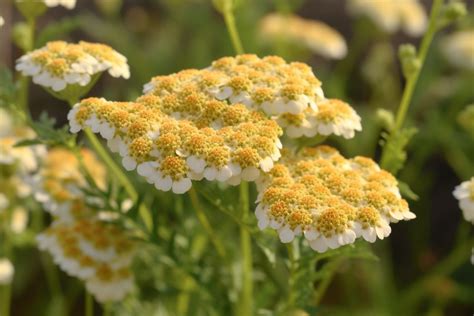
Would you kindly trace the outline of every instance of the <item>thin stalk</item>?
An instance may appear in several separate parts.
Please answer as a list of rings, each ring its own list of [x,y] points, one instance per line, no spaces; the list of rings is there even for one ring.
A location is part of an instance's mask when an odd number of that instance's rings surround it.
[[[244,50],[236,26],[235,19],[232,8],[226,8],[222,13],[224,18],[227,29],[234,49],[237,54],[243,54]]]
[[[189,196],[194,210],[199,221],[205,230],[214,246],[217,252],[221,258],[226,259],[226,254],[225,249],[217,235],[214,231],[203,209],[196,191],[192,186],[189,192]]]
[[[92,316],[94,315],[94,311],[93,300],[92,296],[86,289],[85,294],[85,316]]]
[[[253,265],[251,241],[251,237],[249,231],[243,227],[240,227],[240,240],[242,267],[242,290],[239,305],[241,315],[253,315]],[[246,222],[249,214],[249,187],[247,182],[242,181],[240,185],[240,194],[241,216],[242,221]]]
[[[392,136],[398,133],[403,125],[415,90],[417,82],[429,50],[430,45],[438,28],[437,26],[438,18],[443,0],[434,0],[431,10],[428,29],[423,38],[418,53],[417,58],[420,65],[408,78],[403,92],[401,101],[396,116],[394,126],[390,133],[390,137],[387,142],[390,142]],[[387,148],[389,148],[388,144],[385,144],[382,154],[381,163],[382,168],[387,164],[388,154]]]
[[[297,292],[294,290],[295,282],[295,276],[297,267],[296,250],[298,249],[295,249],[297,245],[295,239],[292,243],[288,243],[287,246],[288,255],[289,261],[289,268],[288,287],[288,291],[287,306],[288,310],[290,310],[294,307],[295,303],[295,295],[293,295]]]
[[[120,184],[124,187],[125,190],[132,200],[136,201],[138,198],[138,194],[133,185],[126,175],[122,170],[115,162],[106,149],[105,149],[96,136],[89,128],[85,128],[84,132],[88,140],[95,151],[106,165],[109,170]],[[151,213],[146,206],[142,204],[139,209],[140,215],[142,218],[148,231],[151,231],[152,227],[152,222]],[[71,107],[78,102],[75,100],[70,100],[69,103]]]

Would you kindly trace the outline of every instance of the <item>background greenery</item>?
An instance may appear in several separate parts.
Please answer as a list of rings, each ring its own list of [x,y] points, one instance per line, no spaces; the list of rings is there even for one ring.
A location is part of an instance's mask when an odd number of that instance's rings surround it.
[[[273,234],[256,231],[256,225],[251,224],[256,285],[253,293],[261,315],[290,314],[284,307],[289,296],[296,292],[297,306],[313,315],[469,315],[474,311],[474,267],[468,262],[472,247],[466,242],[473,226],[464,221],[452,193],[456,185],[474,175],[474,139],[457,122],[458,113],[467,105],[474,102],[474,73],[452,68],[440,54],[441,34],[434,40],[420,78],[408,117],[408,124],[417,127],[418,132],[408,145],[407,162],[398,177],[414,191],[410,205],[418,219],[394,225],[390,238],[376,243],[371,254],[365,244],[350,252],[329,254],[338,258],[328,264],[324,258],[317,262],[303,249],[302,256],[295,279],[289,281],[286,249]],[[218,57],[234,54],[223,20],[209,0],[79,0],[76,9],[69,11],[58,8],[50,10],[39,20],[36,47],[56,38],[71,41],[86,40],[108,44],[128,58],[131,70],[131,80],[121,80],[103,77],[89,95],[115,100],[130,100],[141,94],[142,87],[152,76],[171,73],[182,69],[204,67]],[[229,315],[235,308],[239,285],[237,263],[239,259],[238,230],[231,218],[235,211],[227,202],[237,195],[237,189],[215,194],[212,185],[198,185],[198,191],[207,198],[201,201],[212,226],[227,249],[226,260],[221,260],[191,208],[189,198],[151,190],[146,184],[134,179],[140,192],[146,192],[159,228],[154,241],[136,262],[138,291],[123,302],[111,306],[117,315]],[[349,57],[339,62],[328,61],[289,46],[283,57],[308,62],[322,82],[327,96],[347,99],[362,117],[364,131],[351,140],[330,139],[346,156],[365,155],[378,158],[380,154],[380,134],[385,128],[377,109],[396,110],[404,83],[396,53],[399,43],[418,41],[400,33],[390,36],[379,31],[367,21],[354,19],[346,13],[346,1],[338,0],[292,0],[293,9],[302,16],[325,21],[344,34],[349,44]],[[13,292],[12,315],[58,315],[63,312],[68,315],[83,315],[83,292],[81,283],[61,273],[45,274],[44,262],[51,259],[35,249],[31,234],[15,240],[16,275]],[[270,48],[263,46],[257,32],[259,19],[265,14],[278,9],[284,1],[244,1],[235,13],[245,51],[261,55],[277,53]],[[8,87],[8,74],[21,53],[9,36],[15,24],[23,19],[8,0],[0,4],[0,13],[8,22],[0,31],[1,41],[0,52],[3,64],[1,90]],[[44,111],[57,119],[57,128],[65,124],[67,107],[44,92],[40,87],[31,85],[30,109],[36,118]],[[323,297],[311,294],[311,287],[321,288],[320,281],[327,273],[333,277]],[[472,8],[469,16],[460,22],[461,27],[472,22]],[[448,33],[460,25],[455,25],[441,33]],[[219,212],[216,208],[224,208],[230,215]],[[427,12],[431,1],[425,1]]]

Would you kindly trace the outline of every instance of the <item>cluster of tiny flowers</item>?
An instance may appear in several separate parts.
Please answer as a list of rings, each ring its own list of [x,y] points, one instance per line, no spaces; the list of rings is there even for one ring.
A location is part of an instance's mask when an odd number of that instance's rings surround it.
[[[212,98],[232,104],[243,104],[252,110],[262,111],[285,128],[288,136],[293,137],[307,136],[312,137],[318,134],[326,135],[333,133],[349,138],[354,137],[354,131],[361,130],[360,118],[350,106],[342,101],[325,99],[320,81],[316,78],[311,68],[306,64],[297,62],[287,63],[280,57],[270,56],[259,58],[254,55],[241,55],[234,57],[225,57],[213,62],[211,66],[202,70],[186,70],[174,75],[154,77],[144,88],[145,93],[163,97],[183,90],[183,85],[197,85],[202,93]]]
[[[322,252],[352,243],[359,237],[371,242],[387,237],[391,232],[390,223],[416,218],[409,210],[408,204],[400,195],[396,179],[389,173],[380,169],[378,165],[369,158],[361,157],[346,159],[336,150],[327,146],[320,146],[315,148],[308,148],[297,154],[283,152],[281,161],[257,184],[259,194],[257,200],[258,205],[255,212],[260,230],[268,227],[277,230],[281,241],[285,243],[291,242],[296,236],[303,234],[313,250]]]
[[[113,225],[93,219],[81,219],[70,222],[55,221],[47,230],[37,236],[37,240],[39,248],[50,253],[55,263],[68,274],[84,281],[87,289],[100,302],[116,301],[120,300],[133,289],[134,279],[131,269],[131,265],[136,249],[136,245],[124,231]]]
[[[237,186],[242,181],[255,181],[264,172],[268,172],[279,158],[282,145],[279,138],[282,132],[278,124],[260,112],[250,110],[242,104],[229,105],[202,92],[201,88],[194,83],[179,80],[187,74],[182,72],[160,82],[163,86],[167,83],[168,91],[139,97],[135,102],[112,102],[95,98],[86,99],[74,106],[68,115],[71,132],[76,133],[87,126],[107,140],[108,147],[121,155],[124,168],[129,171],[134,169],[150,183],[154,184],[158,190],[169,191],[179,194],[187,192],[192,187],[192,180],[215,180]]]
[[[284,15],[276,13],[265,15],[260,23],[260,31],[262,40],[277,43],[282,40],[307,47],[311,51],[324,57],[335,59],[342,59],[347,53],[347,45],[342,35],[337,31],[325,23],[318,21],[304,19],[296,15]]]
[[[453,65],[461,69],[466,69],[473,71],[474,69],[474,30],[470,30],[458,31],[446,37],[442,42],[441,49],[448,61]]]
[[[281,115],[278,119],[279,125],[285,129],[287,135],[292,138],[296,138],[304,136],[309,137],[313,137],[317,135],[327,136],[331,134],[342,136],[347,139],[354,137],[356,131],[362,130],[361,122],[360,118],[352,107],[343,101],[336,99],[326,99],[318,104],[318,111],[308,110],[303,113],[297,114],[287,114]]]
[[[80,42],[77,44],[72,44],[62,41],[57,41],[53,42],[49,42],[46,46],[24,55],[17,60],[16,69],[24,75],[33,77],[33,82],[57,92],[65,89],[69,85],[87,86],[91,82],[92,78],[102,72],[107,71],[111,76],[129,78],[130,74],[126,57],[120,54],[107,45],[84,42]]]
[[[372,20],[376,25],[386,32],[392,33],[402,28],[408,34],[412,36],[419,36],[423,34],[427,26],[427,16],[422,4],[417,1],[419,0],[351,0],[349,3],[349,10],[356,15],[366,16]]]
[[[43,205],[44,209],[53,215],[57,221],[69,222],[90,214],[91,210],[86,204],[85,196],[82,190],[86,185],[86,181],[81,170],[79,161],[74,154],[67,150],[62,148],[54,148],[48,151],[45,157],[41,168],[39,172],[30,178],[31,185],[35,199]],[[103,188],[105,185],[105,168],[88,149],[82,149],[80,153],[83,161],[83,165],[98,186]]]
[[[463,182],[454,189],[453,193],[454,197],[459,200],[459,206],[463,213],[465,220],[474,224],[474,176],[471,179]]]
[[[72,9],[74,8],[76,4],[76,0],[43,0],[46,5],[46,6],[51,7],[62,6],[68,9]],[[19,1],[23,1],[21,0],[16,0]]]

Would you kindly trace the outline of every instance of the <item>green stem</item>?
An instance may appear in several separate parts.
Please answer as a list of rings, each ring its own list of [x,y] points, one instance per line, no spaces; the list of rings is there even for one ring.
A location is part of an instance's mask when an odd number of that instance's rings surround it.
[[[190,187],[189,194],[193,208],[199,221],[205,230],[214,246],[217,252],[221,258],[226,259],[226,254],[225,249],[220,240],[214,231],[202,207],[197,193],[194,187]]]
[[[85,316],[93,316],[94,314],[94,305],[92,296],[86,289],[85,294]]]
[[[241,315],[253,315],[253,271],[251,239],[249,231],[245,227],[240,227],[240,242],[242,262],[242,291],[239,304],[240,312]],[[240,185],[240,194],[241,216],[242,221],[246,222],[249,215],[249,187],[247,182],[242,181]]]
[[[383,167],[387,164],[388,152],[387,148],[392,147],[387,143],[391,141],[393,135],[397,134],[403,125],[412,99],[416,86],[417,82],[429,50],[430,45],[437,30],[438,30],[437,26],[438,18],[443,0],[434,0],[431,10],[428,29],[423,38],[420,47],[417,57],[420,66],[411,74],[407,80],[399,107],[396,115],[394,127],[391,131],[389,138],[384,146],[381,161],[381,166]]]
[[[298,245],[295,239],[292,243],[288,243],[287,246],[288,255],[289,263],[289,268],[288,287],[288,291],[287,306],[288,310],[292,310],[295,306],[295,298],[296,300],[295,293],[296,293],[295,288],[295,276],[297,269],[297,257],[296,259],[297,245]]]
[[[244,52],[242,44],[236,27],[235,20],[235,19],[232,8],[227,8],[221,13],[223,14],[227,29],[233,45],[234,49],[237,54],[243,54]]]

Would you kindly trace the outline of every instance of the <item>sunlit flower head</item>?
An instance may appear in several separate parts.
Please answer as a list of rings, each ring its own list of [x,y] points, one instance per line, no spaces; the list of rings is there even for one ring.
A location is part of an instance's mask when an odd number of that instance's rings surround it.
[[[11,283],[13,278],[14,272],[14,267],[8,258],[0,258],[0,285],[7,285]]]
[[[260,58],[254,55],[240,55],[235,57],[224,57],[213,62],[211,66],[203,70],[188,70],[169,76],[157,76],[143,88],[145,93],[163,96],[179,91],[183,84],[190,84],[197,85],[202,93],[210,97],[233,104],[245,104],[249,109],[261,111],[284,127],[288,136],[295,137],[306,136],[310,137],[320,134],[327,135],[333,133],[349,138],[353,136],[355,131],[361,129],[359,116],[348,104],[335,100],[326,100],[320,82],[307,64],[297,62],[287,63],[282,58],[275,56]]]
[[[44,209],[54,215],[58,220],[65,221],[72,221],[78,218],[85,216],[91,212],[90,208],[86,204],[84,194],[82,190],[88,186],[82,168],[84,168],[93,179],[97,186],[104,188],[105,184],[105,168],[88,149],[82,149],[80,153],[82,161],[82,166],[74,153],[62,148],[55,148],[48,151],[47,155],[44,159],[40,171],[31,178],[32,187],[35,199],[43,205]]]
[[[70,85],[78,85],[83,87],[87,86],[95,80],[100,73],[107,71],[111,76],[129,78],[130,74],[126,58],[107,45],[90,43],[81,41],[77,44],[72,44],[61,41],[50,42],[41,48],[24,55],[17,60],[16,69],[24,75],[33,77],[33,82],[56,92],[62,91]]]
[[[339,32],[323,22],[304,19],[296,15],[284,15],[276,13],[265,15],[260,23],[260,32],[262,40],[276,43],[283,41],[298,45],[304,46],[313,52],[327,58],[340,59],[344,57],[347,53],[347,46],[344,38]]]
[[[83,128],[88,127],[105,138],[110,149],[122,155],[122,165],[128,170],[135,169],[159,190],[170,191],[180,194],[189,190],[192,184],[191,180],[200,180],[204,178],[210,181],[215,180],[235,185],[242,180],[255,181],[262,172],[268,172],[279,158],[281,145],[279,138],[281,131],[277,123],[261,113],[247,109],[243,104],[228,105],[225,101],[217,100],[202,92],[200,88],[192,83],[180,83],[180,88],[176,87],[168,93],[163,93],[159,96],[152,94],[141,97],[134,102],[112,102],[95,98],[85,99],[71,110],[68,116],[72,132],[77,132]]]
[[[12,232],[17,234],[21,233],[25,230],[28,223],[28,214],[27,210],[22,207],[17,207],[12,211],[11,218],[11,230]]]
[[[470,222],[474,224],[474,176],[471,179],[463,182],[454,189],[453,193],[454,197],[459,200],[459,208],[462,210],[465,220]]]
[[[363,157],[347,159],[340,155],[338,151],[328,146],[320,146],[315,148],[308,148],[295,155],[290,152],[284,152],[282,158],[258,185],[259,194],[257,200],[258,205],[255,212],[260,230],[268,227],[277,230],[281,241],[285,243],[291,242],[297,236],[302,234],[315,251],[322,252],[352,243],[359,237],[371,242],[387,237],[391,233],[390,223],[416,218],[409,210],[407,202],[401,198],[396,179],[389,173],[383,170],[371,159]]]
[[[362,16],[366,16],[372,20],[376,25],[386,32],[392,33],[402,29],[408,34],[412,36],[419,36],[423,34],[427,27],[427,16],[422,4],[417,1],[419,0],[349,0],[349,10],[355,15]]]
[[[444,55],[451,64],[461,69],[474,70],[474,30],[464,30],[455,32],[447,36],[441,43],[441,48]]]
[[[116,301],[120,300],[133,289],[133,275],[130,268],[136,249],[136,245],[124,231],[113,225],[90,219],[82,219],[70,223],[56,222],[45,231],[37,236],[37,240],[39,248],[50,253],[54,261],[65,272],[84,281],[87,289],[100,302]]]

